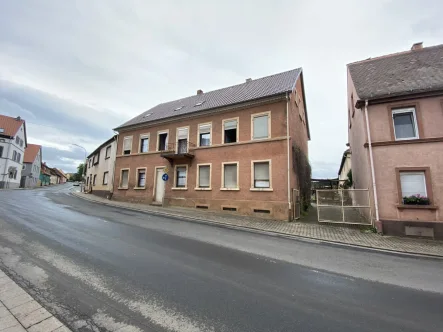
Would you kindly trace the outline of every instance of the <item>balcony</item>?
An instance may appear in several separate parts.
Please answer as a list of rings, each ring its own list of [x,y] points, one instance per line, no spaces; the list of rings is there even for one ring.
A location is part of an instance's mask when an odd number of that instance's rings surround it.
[[[166,145],[165,149],[161,151],[161,156],[169,161],[172,166],[174,160],[180,159],[184,159],[193,160],[194,156],[193,152],[189,150],[197,146],[193,143],[189,142],[186,140],[179,140],[178,143],[170,143]]]

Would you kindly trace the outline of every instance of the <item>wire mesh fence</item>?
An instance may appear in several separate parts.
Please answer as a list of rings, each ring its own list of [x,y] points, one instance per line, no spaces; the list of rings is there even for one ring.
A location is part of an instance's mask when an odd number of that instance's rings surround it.
[[[318,221],[321,222],[338,223],[371,225],[371,211],[369,197],[369,190],[365,189],[332,189],[330,190],[317,190],[317,201]]]

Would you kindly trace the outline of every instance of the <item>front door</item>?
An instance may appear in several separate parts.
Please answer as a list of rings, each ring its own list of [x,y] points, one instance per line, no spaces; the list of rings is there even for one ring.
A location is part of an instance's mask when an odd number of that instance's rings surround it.
[[[156,169],[156,187],[154,200],[158,203],[162,203],[164,195],[165,187],[165,181],[163,181],[162,177],[164,173],[164,169],[162,168],[158,169]]]

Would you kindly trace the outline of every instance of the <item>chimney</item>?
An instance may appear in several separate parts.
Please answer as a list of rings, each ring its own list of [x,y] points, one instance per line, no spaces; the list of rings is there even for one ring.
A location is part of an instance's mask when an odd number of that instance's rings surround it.
[[[252,81],[252,79],[251,78],[247,78],[246,81],[247,83]]]
[[[411,50],[416,50],[423,49],[423,42],[416,42],[418,43],[414,43],[411,48]]]
[[[197,95],[199,95],[203,94],[203,91],[200,89],[197,90]]]

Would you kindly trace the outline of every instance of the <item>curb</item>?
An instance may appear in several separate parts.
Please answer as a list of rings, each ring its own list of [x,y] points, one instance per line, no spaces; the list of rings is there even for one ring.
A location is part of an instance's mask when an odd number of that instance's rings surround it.
[[[102,202],[79,195],[72,191],[71,190],[71,195],[84,200],[98,204],[114,207],[117,207],[126,210],[134,211],[152,215],[164,216],[176,219],[186,220],[203,224],[224,228],[265,235],[295,240],[317,244],[321,244],[336,247],[352,248],[358,250],[365,251],[386,253],[397,256],[407,256],[419,258],[434,259],[443,260],[443,255],[439,255],[402,251],[398,251],[390,249],[380,248],[361,245],[351,244],[343,242],[329,240],[299,235],[294,235],[273,231],[269,231],[246,226],[239,226],[221,222],[206,220],[206,219],[190,217],[166,212],[150,211],[129,207],[125,207],[106,202]]]

